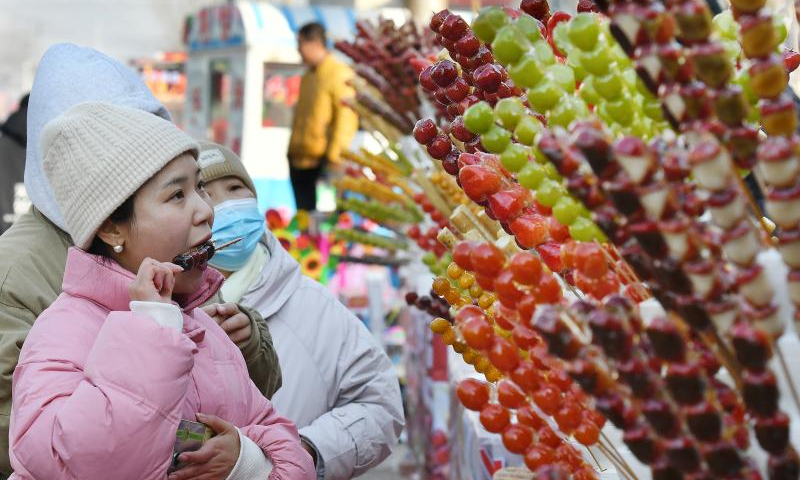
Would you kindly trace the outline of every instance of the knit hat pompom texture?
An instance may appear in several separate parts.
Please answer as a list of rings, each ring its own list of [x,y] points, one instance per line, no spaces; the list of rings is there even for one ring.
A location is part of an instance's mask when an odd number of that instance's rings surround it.
[[[148,112],[102,102],[87,102],[76,105],[46,125],[42,134],[43,168],[65,220],[66,227],[76,246],[85,250],[90,246],[97,231],[105,220],[143,185],[173,159],[187,152],[197,158],[198,146],[195,141],[170,122]]]

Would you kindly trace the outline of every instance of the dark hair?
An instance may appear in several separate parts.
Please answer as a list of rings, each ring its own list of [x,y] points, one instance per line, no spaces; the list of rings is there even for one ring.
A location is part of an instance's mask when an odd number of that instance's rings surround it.
[[[306,24],[299,29],[298,34],[299,38],[303,41],[313,41],[315,40],[321,42],[325,47],[327,44],[326,31],[323,25],[317,22],[313,22]]]
[[[117,224],[124,223],[133,223],[134,219],[134,196],[130,197],[111,214],[108,219]],[[96,235],[93,240],[87,252],[109,259],[112,259],[112,247],[105,243],[100,237]]]

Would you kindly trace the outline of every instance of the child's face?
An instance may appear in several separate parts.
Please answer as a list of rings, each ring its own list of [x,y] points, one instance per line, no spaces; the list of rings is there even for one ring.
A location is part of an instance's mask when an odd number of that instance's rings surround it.
[[[255,196],[238,177],[223,177],[209,182],[205,185],[205,189],[212,202],[213,207],[228,200],[235,200],[249,198],[255,198]]]
[[[131,223],[119,226],[124,238],[124,251],[119,255],[118,262],[132,272],[137,272],[140,264],[147,257],[163,262],[171,262],[174,257],[210,240],[213,220],[213,209],[200,177],[197,163],[191,155],[185,154],[173,160],[139,189],[134,199],[134,218]],[[177,276],[173,294],[190,294],[201,286],[202,270],[195,268]]]

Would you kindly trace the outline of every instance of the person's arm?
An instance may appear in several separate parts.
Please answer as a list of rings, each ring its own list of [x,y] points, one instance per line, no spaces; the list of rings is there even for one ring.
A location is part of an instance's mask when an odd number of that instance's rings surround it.
[[[325,480],[343,480],[358,476],[380,463],[390,454],[404,425],[404,416],[398,380],[389,359],[364,326],[341,305],[333,301],[319,316],[330,321],[333,316],[337,316],[336,326],[345,324],[348,331],[344,344],[340,346],[338,373],[338,394],[335,408],[314,420],[310,425],[300,429],[301,436],[308,441],[319,454],[318,464],[322,463]]]
[[[274,348],[271,335],[266,322],[257,310],[238,304],[239,310],[250,318],[252,332],[249,340],[239,346],[246,363],[250,378],[263,395],[269,398],[282,386],[282,374],[277,354]]]
[[[339,163],[342,150],[349,148],[353,138],[358,128],[358,116],[352,109],[342,103],[343,99],[351,97],[355,94],[353,89],[346,84],[348,77],[353,74],[349,69],[343,70],[341,70],[331,89],[332,114],[331,121],[330,136],[326,150],[325,155],[328,160],[333,163]]]
[[[0,302],[0,478],[6,478],[13,473],[9,458],[9,424],[12,405],[12,376],[17,365],[21,347],[36,318],[34,314],[28,309],[9,305]]]
[[[68,319],[42,317],[27,340],[27,344],[14,375],[14,402],[10,435],[12,464],[19,473],[34,478],[86,479],[108,477],[112,470],[114,478],[133,479],[164,477],[168,465],[197,347],[189,338],[175,328],[159,326],[153,319],[130,312],[111,312],[104,321],[96,337],[83,325],[76,322],[72,338],[67,343],[52,325]],[[75,346],[91,344],[85,359]]]

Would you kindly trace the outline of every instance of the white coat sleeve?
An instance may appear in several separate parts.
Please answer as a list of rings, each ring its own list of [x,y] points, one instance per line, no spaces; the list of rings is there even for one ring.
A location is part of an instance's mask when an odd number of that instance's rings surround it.
[[[334,315],[338,317],[336,325],[346,325],[347,334],[340,348],[337,370],[337,396],[335,407],[300,430],[301,436],[309,440],[320,454],[324,463],[324,479],[329,480],[343,480],[358,476],[375,466],[389,456],[404,425],[404,417],[398,379],[389,358],[360,321],[342,305],[332,300],[319,318],[330,321]]]

